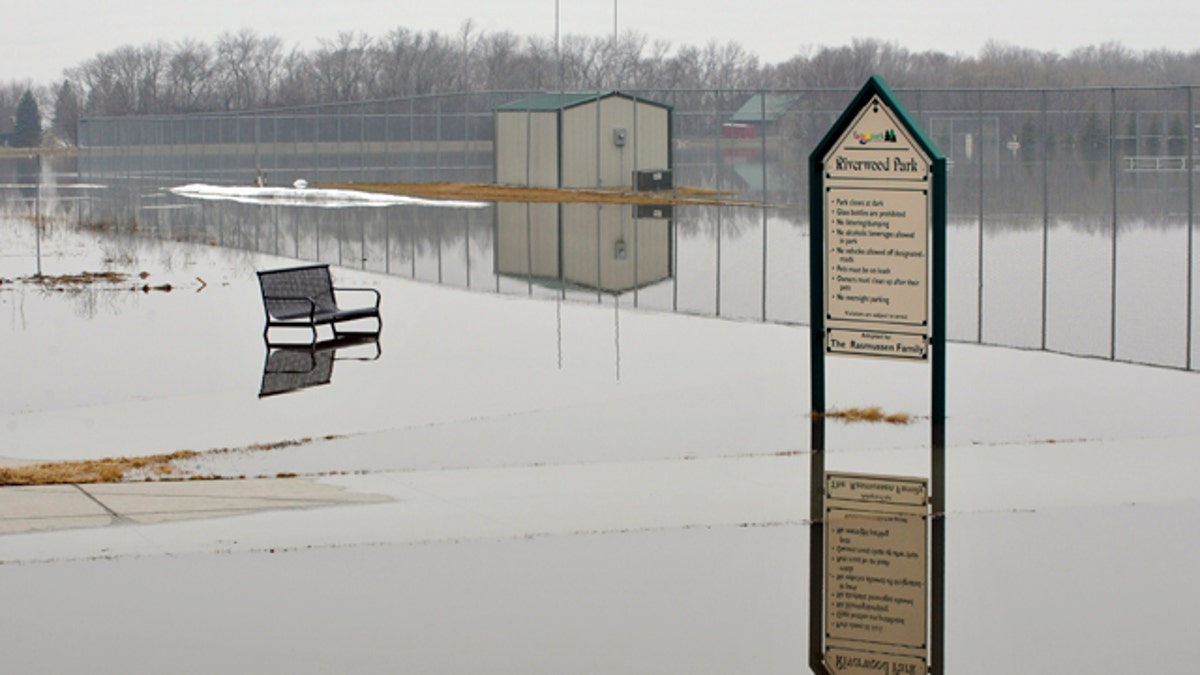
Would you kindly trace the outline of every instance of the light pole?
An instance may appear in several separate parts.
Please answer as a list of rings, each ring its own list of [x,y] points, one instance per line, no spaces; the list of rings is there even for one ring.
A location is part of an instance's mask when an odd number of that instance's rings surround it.
[[[40,243],[41,237],[40,193],[42,174],[42,164],[40,151],[35,156],[36,160],[35,179],[35,212],[34,217],[36,252],[36,277],[42,277],[41,258],[41,247]]]
[[[556,76],[558,87],[561,93],[563,88],[562,75],[562,60],[560,42],[560,0],[555,0],[555,46],[556,68]]]

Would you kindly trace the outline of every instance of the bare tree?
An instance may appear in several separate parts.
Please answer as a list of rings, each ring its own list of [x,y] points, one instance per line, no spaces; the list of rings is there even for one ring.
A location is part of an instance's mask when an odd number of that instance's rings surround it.
[[[319,48],[312,58],[312,67],[316,80],[318,99],[325,101],[350,101],[364,99],[370,88],[370,56],[371,40],[365,33],[351,31],[339,33],[335,40],[321,40]]]
[[[194,112],[208,110],[214,106],[213,90],[214,86],[213,73],[215,67],[213,53],[207,45],[191,40],[186,40],[177,45],[169,61],[167,69],[167,82],[168,94],[175,111],[186,112]]]
[[[146,113],[145,106],[138,100],[138,93],[144,89],[139,84],[140,76],[141,49],[131,46],[122,46],[110,52],[100,54],[77,68],[68,71],[69,77],[83,84],[88,92],[86,107],[91,114],[106,116]]]
[[[492,33],[481,39],[478,46],[478,60],[481,65],[475,69],[480,77],[474,84],[484,90],[512,90],[533,86],[531,75],[536,76],[541,69],[534,66],[533,60],[519,51],[521,43],[518,37],[510,32]]]
[[[556,44],[543,36],[524,37],[508,32],[485,34],[469,19],[451,35],[396,28],[377,40],[362,32],[342,32],[310,52],[286,47],[278,37],[263,37],[248,29],[221,35],[211,46],[188,39],[172,46],[156,43],[138,47],[125,46],[99,55],[66,72],[87,115],[118,115],[178,111],[228,110],[453,93],[477,90],[627,89],[670,91],[673,105],[720,112],[748,91],[768,89],[855,89],[872,75],[882,75],[893,88],[971,87],[1017,90],[1088,85],[1189,85],[1200,81],[1200,52],[1134,52],[1115,42],[1079,49],[1063,55],[990,42],[975,56],[935,52],[913,53],[895,44],[872,39],[855,39],[849,45],[806,48],[780,64],[762,64],[753,52],[736,43],[673,46],[630,30],[617,37],[568,35]],[[714,91],[731,92],[719,102]]]
[[[285,76],[282,71],[285,61],[281,39],[273,36],[261,37],[250,29],[244,29],[236,33],[225,33],[219,37],[215,49],[213,76],[221,107],[227,110],[253,108],[271,103],[275,95],[279,80]]]

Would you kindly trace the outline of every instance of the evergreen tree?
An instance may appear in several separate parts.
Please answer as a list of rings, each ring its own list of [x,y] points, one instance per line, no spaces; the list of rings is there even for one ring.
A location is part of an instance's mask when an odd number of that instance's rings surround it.
[[[56,95],[53,123],[52,128],[58,138],[74,145],[78,144],[77,131],[77,126],[80,116],[80,104],[70,80],[64,80]]]
[[[11,146],[16,147],[37,147],[41,145],[42,137],[41,117],[36,101],[33,97],[31,91],[27,89],[20,99],[17,106],[13,131],[11,137]]]
[[[1181,157],[1186,155],[1188,150],[1188,131],[1187,126],[1183,118],[1178,115],[1174,115],[1171,119],[1168,138],[1168,155]]]
[[[1160,115],[1155,114],[1150,117],[1149,126],[1146,133],[1146,137],[1144,145],[1144,153],[1151,156],[1156,156],[1160,154],[1161,150],[1161,135],[1162,133]]]
[[[1107,158],[1109,137],[1100,116],[1093,108],[1085,119],[1079,139],[1079,145],[1084,160],[1089,163],[1094,164],[1102,162]]]
[[[1019,139],[1020,149],[1019,149],[1021,160],[1027,164],[1032,163],[1039,158],[1037,150],[1037,135],[1038,131],[1037,126],[1032,118],[1026,117],[1020,130]]]
[[[1119,152],[1124,156],[1134,156],[1139,154],[1138,149],[1138,144],[1140,136],[1138,113],[1134,112],[1129,119],[1124,138],[1120,139],[1116,146]]]

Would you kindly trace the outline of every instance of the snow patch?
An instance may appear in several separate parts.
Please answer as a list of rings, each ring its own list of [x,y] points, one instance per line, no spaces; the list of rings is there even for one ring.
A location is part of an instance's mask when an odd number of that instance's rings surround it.
[[[326,208],[371,207],[383,207],[399,205],[411,205],[458,208],[479,208],[487,206],[485,202],[436,200],[397,195],[338,189],[276,187],[236,187],[201,184],[189,184],[168,189],[170,193],[187,198],[220,201],[231,201],[250,204],[296,206]]]

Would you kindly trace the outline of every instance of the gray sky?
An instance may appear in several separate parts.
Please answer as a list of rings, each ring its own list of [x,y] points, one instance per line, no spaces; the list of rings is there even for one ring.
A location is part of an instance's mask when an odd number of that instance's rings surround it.
[[[782,62],[806,47],[846,45],[854,38],[878,38],[917,51],[975,54],[987,40],[1065,54],[1076,47],[1117,41],[1134,50],[1165,48],[1190,52],[1200,47],[1196,34],[1200,4],[1176,0],[1148,4],[1127,1],[1021,0],[985,3],[974,0],[861,0],[857,2],[801,2],[794,0],[699,0],[691,3],[670,0],[557,0],[560,34],[612,35],[615,14],[619,30],[634,29],[676,46],[736,41],[767,63]],[[41,85],[60,79],[64,69],[121,46],[194,39],[211,44],[218,35],[248,27],[263,35],[278,35],[288,47],[311,48],[343,31],[360,31],[376,38],[397,27],[454,34],[468,17],[485,33],[504,31],[554,38],[556,0],[434,0],[430,2],[363,0],[257,0],[124,0],[107,4],[89,0],[44,0],[8,3],[0,27],[0,82],[30,79]]]

